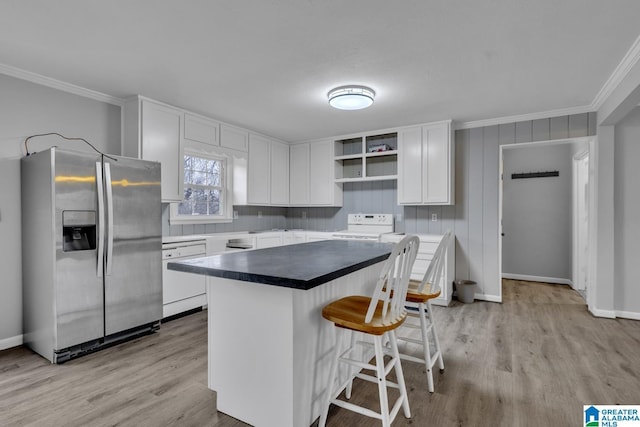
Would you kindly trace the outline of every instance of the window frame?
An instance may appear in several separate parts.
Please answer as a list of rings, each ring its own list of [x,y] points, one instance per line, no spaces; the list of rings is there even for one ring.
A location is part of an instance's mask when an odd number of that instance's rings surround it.
[[[227,155],[194,149],[189,149],[185,148],[182,156],[181,167],[183,170],[183,194],[184,188],[188,188],[189,183],[184,182],[184,156],[194,157],[221,162],[223,171],[221,176],[222,182],[220,188],[221,193],[220,197],[222,208],[221,214],[215,215],[189,215],[179,214],[178,209],[180,202],[174,202],[170,204],[170,211],[169,220],[170,224],[201,224],[228,223],[233,221],[233,160]]]

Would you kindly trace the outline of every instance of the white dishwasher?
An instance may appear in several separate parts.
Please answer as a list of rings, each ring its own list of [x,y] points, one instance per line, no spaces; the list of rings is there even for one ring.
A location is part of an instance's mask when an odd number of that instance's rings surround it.
[[[206,245],[205,240],[195,240],[171,243],[163,243],[163,318],[176,315],[181,313],[206,306],[206,277],[202,275],[188,273],[168,270],[167,265],[169,261],[177,261],[206,256]]]

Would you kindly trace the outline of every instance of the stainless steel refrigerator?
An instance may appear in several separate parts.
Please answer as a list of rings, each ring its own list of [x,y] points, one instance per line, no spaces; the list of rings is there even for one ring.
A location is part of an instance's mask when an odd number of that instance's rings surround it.
[[[161,199],[159,163],[127,158],[52,148],[23,158],[21,164],[22,206],[23,312],[24,344],[55,364],[120,341],[156,330],[162,315]]]

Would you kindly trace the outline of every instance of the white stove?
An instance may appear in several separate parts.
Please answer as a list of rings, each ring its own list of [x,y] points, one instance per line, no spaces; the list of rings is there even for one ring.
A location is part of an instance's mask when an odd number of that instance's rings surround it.
[[[337,232],[332,235],[333,239],[346,240],[354,240],[379,241],[380,235],[394,232],[394,225],[393,214],[348,214],[348,226],[347,230]]]

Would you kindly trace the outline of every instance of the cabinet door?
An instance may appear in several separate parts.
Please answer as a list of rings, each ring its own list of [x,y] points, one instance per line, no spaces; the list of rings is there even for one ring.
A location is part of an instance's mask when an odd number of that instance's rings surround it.
[[[271,153],[270,172],[271,182],[270,193],[271,197],[269,202],[274,205],[289,205],[289,146],[285,144],[273,141],[271,143]]]
[[[450,181],[449,177],[452,167],[451,163],[450,142],[450,128],[448,123],[432,125],[427,125],[422,127],[423,151],[423,162],[422,166],[423,174],[422,201],[429,204],[438,203],[444,204],[453,202],[450,199]]]
[[[270,204],[270,140],[257,135],[250,134],[249,139],[248,179],[247,187],[247,200],[248,204],[257,204],[266,205]]]
[[[334,201],[333,198],[333,186],[335,185],[333,173],[333,149],[332,141],[328,140],[326,141],[310,143],[309,148],[310,159],[309,166],[309,204],[314,205],[332,205]]]
[[[200,117],[185,113],[184,122],[184,138],[190,140],[200,142],[211,145],[219,145],[218,140],[218,125],[216,122]]]
[[[282,246],[283,242],[283,238],[281,233],[267,233],[263,234],[258,234],[256,241],[256,248],[259,249],[271,247]]]
[[[309,178],[310,174],[309,169],[309,144],[304,144],[290,145],[290,205],[305,205],[309,203]]]
[[[161,190],[163,202],[181,201],[183,197],[183,155],[181,141],[181,122],[182,112],[176,109],[142,100],[142,122],[141,126],[142,142],[142,159],[156,161],[161,163]]]
[[[247,131],[224,125],[221,125],[220,130],[220,146],[240,151],[247,152],[248,150],[248,141],[249,135]]]
[[[423,184],[422,165],[422,132],[421,128],[417,127],[403,130],[398,133],[398,150],[399,154],[398,177],[398,204],[420,204],[422,201],[422,188]]]

